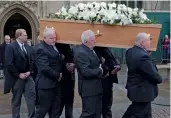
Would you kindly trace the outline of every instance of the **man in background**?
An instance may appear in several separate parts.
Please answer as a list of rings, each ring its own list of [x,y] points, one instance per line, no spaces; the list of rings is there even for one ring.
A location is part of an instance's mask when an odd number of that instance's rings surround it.
[[[60,106],[61,104],[60,111],[60,115],[61,115],[64,108],[65,106],[65,118],[73,118],[73,110],[74,96],[75,80],[75,66],[73,58],[73,53],[70,45],[68,44],[62,44],[56,43],[55,45],[59,51],[63,59],[62,73],[63,73],[62,79],[61,82],[61,101]]]
[[[0,76],[3,76],[4,65],[5,59],[5,49],[7,45],[11,43],[11,40],[9,35],[5,35],[4,40],[4,41],[0,46]]]
[[[117,58],[111,51],[109,48],[105,47],[95,47],[94,49],[97,55],[99,55],[99,58],[102,58],[102,67],[104,68],[103,70],[108,72],[109,74],[109,76],[103,78],[102,81],[103,89],[102,106],[102,114],[103,118],[112,118],[112,113],[111,109],[113,102],[113,83],[118,83],[117,72],[121,69],[119,60]]]
[[[29,118],[33,118],[35,111],[35,84],[32,77],[31,76],[32,70],[32,66],[31,51],[30,46],[24,43],[27,39],[27,34],[25,30],[23,29],[17,29],[15,34],[16,38],[16,41],[8,45],[7,46],[5,50],[5,76],[4,93],[9,93],[12,88],[12,118],[20,118],[20,109],[22,96],[24,93],[24,96],[26,100],[28,111],[28,116]]]

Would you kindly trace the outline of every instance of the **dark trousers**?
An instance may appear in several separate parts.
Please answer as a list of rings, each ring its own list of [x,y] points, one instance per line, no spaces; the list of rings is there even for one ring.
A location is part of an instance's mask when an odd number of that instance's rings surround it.
[[[101,118],[102,106],[102,95],[99,95],[95,96],[85,97],[81,97],[82,99],[82,113],[80,117],[81,118]]]
[[[12,98],[12,118],[20,118],[20,110],[22,95],[24,94],[25,99],[27,104],[28,112],[28,116],[29,118],[33,118],[34,117],[35,109],[35,102],[36,98],[35,89],[35,84],[32,78],[30,77],[29,76],[27,80],[18,79],[12,89],[12,95],[13,93]]]
[[[54,89],[38,89],[37,94],[38,94],[37,98],[38,97],[35,115],[35,118],[44,118],[47,113],[48,113],[49,117],[50,118],[59,118],[60,101],[60,92],[59,92],[60,90],[56,88],[52,88]]]
[[[113,92],[112,87],[113,89],[113,83],[106,78],[107,79],[104,79],[102,83],[103,85],[103,89],[102,104],[102,114],[103,118],[112,118],[112,113],[111,109],[113,101]]]
[[[122,118],[152,118],[151,107],[151,102],[145,102],[147,103],[143,102],[132,102],[132,104],[130,105]]]
[[[65,118],[73,118],[73,110],[74,96],[75,81],[76,80],[72,80],[70,81],[67,83],[68,82],[64,82],[63,86],[62,84],[61,98],[60,111],[60,115],[61,115],[65,105]]]

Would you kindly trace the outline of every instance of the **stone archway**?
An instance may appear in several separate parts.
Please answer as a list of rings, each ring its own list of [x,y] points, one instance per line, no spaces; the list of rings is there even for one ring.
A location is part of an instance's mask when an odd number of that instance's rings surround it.
[[[37,38],[39,34],[39,22],[36,16],[31,10],[24,6],[24,5],[25,4],[15,3],[11,5],[7,8],[3,10],[0,16],[0,39],[3,39],[4,37],[4,28],[7,21],[11,16],[17,13],[25,17],[28,21],[31,27],[32,37],[33,44],[36,44],[37,42]],[[2,43],[2,40],[0,40],[0,43]]]

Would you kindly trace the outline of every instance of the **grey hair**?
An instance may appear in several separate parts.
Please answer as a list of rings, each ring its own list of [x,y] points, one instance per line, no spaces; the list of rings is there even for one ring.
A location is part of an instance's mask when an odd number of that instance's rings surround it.
[[[149,34],[142,32],[143,33],[138,33],[136,37],[135,43],[136,45],[140,45],[140,44],[143,40],[147,40],[151,38],[150,37]]]
[[[81,36],[81,39],[82,43],[86,43],[85,42],[90,39],[90,37],[95,36],[94,32],[90,30],[87,30],[83,32]]]
[[[43,34],[44,37],[47,37],[50,33],[55,32],[54,28],[45,28]]]

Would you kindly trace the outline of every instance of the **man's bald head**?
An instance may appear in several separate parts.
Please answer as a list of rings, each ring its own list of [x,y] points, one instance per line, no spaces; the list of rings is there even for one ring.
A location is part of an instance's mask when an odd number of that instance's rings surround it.
[[[147,50],[149,50],[151,45],[150,36],[149,34],[142,32],[143,33],[138,33],[136,37],[135,44],[142,47],[143,48]]]

